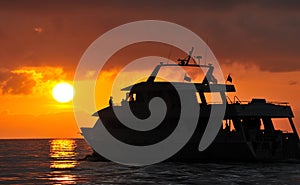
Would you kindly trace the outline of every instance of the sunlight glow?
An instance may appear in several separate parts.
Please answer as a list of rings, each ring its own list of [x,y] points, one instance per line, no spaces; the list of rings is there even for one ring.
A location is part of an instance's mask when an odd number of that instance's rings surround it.
[[[61,103],[65,103],[71,101],[73,98],[74,94],[74,90],[73,86],[68,83],[63,82],[58,84],[53,88],[52,92],[53,98],[57,101]]]

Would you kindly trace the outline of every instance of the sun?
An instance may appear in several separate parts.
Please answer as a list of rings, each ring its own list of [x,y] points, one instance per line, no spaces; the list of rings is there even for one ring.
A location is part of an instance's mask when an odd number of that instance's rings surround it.
[[[55,100],[61,103],[66,103],[72,100],[74,95],[74,89],[72,85],[68,83],[64,82],[61,82],[54,86],[53,90],[52,91],[52,95]]]

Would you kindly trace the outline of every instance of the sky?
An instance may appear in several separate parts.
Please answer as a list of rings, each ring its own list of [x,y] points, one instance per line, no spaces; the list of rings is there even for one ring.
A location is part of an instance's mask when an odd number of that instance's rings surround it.
[[[106,32],[120,25],[134,21],[145,20],[158,20],[169,21],[183,26],[191,30],[205,40],[217,58],[222,68],[224,75],[230,74],[237,89],[236,95],[241,99],[250,100],[254,97],[265,98],[270,101],[278,101],[289,102],[295,114],[295,120],[297,128],[300,132],[300,102],[299,98],[300,84],[300,54],[299,50],[300,30],[300,2],[295,0],[268,0],[240,1],[236,0],[220,1],[165,0],[141,1],[136,0],[130,1],[113,0],[109,1],[70,1],[66,0],[58,1],[10,0],[12,1],[0,1],[0,40],[1,44],[0,55],[0,126],[1,130],[0,138],[66,138],[81,137],[75,121],[71,102],[62,104],[54,100],[51,94],[52,88],[58,83],[63,81],[73,83],[74,74],[79,61],[84,52],[93,41]],[[99,81],[98,86],[108,86],[119,70],[128,62],[143,56],[156,55],[168,58],[170,51],[169,47],[161,44],[158,46],[152,43],[145,43],[128,47],[114,55],[111,59],[111,64],[104,67],[103,75],[109,80],[105,82]],[[108,92],[98,99],[100,108],[106,106],[110,93]],[[175,60],[179,57],[180,53],[174,51],[170,59]]]

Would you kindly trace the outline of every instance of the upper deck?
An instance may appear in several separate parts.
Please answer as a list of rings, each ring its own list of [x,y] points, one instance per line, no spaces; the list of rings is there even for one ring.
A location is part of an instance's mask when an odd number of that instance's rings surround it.
[[[226,108],[226,116],[229,117],[262,117],[281,118],[290,118],[294,117],[294,115],[290,106],[285,102],[268,102],[267,103],[265,99],[252,99],[252,101],[247,103],[238,101],[237,102],[228,104]]]
[[[145,82],[141,82],[121,89],[123,91],[131,91],[126,94],[126,100],[132,102],[147,102],[152,98],[156,96],[164,97],[166,101],[175,102],[176,100],[175,96],[177,96],[175,92],[178,91],[189,94],[189,96],[194,96],[196,101],[200,103],[205,105],[209,104],[207,94],[214,93],[219,93],[219,99],[222,104],[226,103],[226,92],[236,92],[234,85],[230,84],[217,84],[218,80],[213,76],[214,68],[211,64],[206,65],[194,64],[188,64],[189,59],[185,60],[182,60],[186,62],[182,62],[181,59],[179,64],[167,64],[161,63],[155,67],[151,74]],[[206,68],[208,69],[201,83],[191,83],[191,78],[186,76],[185,73],[183,80],[188,82],[168,82],[155,81],[158,73],[162,67],[186,67],[199,68],[201,69]]]
[[[123,91],[130,91],[134,86],[134,91],[139,92],[150,91],[154,91],[169,90],[167,89],[171,87],[169,85],[170,83],[178,90],[193,90],[195,89],[199,92],[235,92],[235,88],[234,85],[222,84],[218,84],[216,79],[213,74],[214,70],[214,67],[210,64],[206,65],[194,64],[188,64],[190,56],[189,54],[189,58],[186,60],[179,59],[180,63],[176,64],[167,64],[161,63],[155,67],[151,74],[148,78],[146,82],[142,82],[120,89]],[[156,82],[155,80],[157,76],[158,73],[162,67],[179,67],[177,66],[183,67],[202,68],[200,69],[206,68],[208,69],[206,74],[205,75],[203,80],[202,83],[195,83],[173,82]]]
[[[164,97],[174,96],[173,92],[174,88],[178,91],[189,92],[192,97],[194,92],[195,97],[195,101],[197,101],[202,108],[202,112],[207,112],[209,115],[210,105],[213,104],[226,104],[226,117],[271,117],[275,118],[294,117],[293,113],[290,106],[286,104],[288,103],[280,104],[271,102],[267,102],[263,99],[254,99],[250,102],[236,101],[232,101],[226,97],[226,92],[236,92],[235,86],[232,84],[218,84],[216,79],[213,74],[215,68],[210,64],[206,65],[194,64],[189,64],[189,58],[185,60],[180,60],[180,63],[176,64],[165,64],[161,63],[155,67],[151,74],[145,82],[141,82],[121,89],[123,91],[131,91],[128,94],[129,100],[140,101],[144,101],[153,97],[157,95]],[[159,71],[162,67],[175,67],[184,66],[196,68],[206,68],[208,69],[203,79],[202,83],[171,82],[167,82],[155,81],[156,78]],[[221,101],[215,102],[209,102],[209,101],[206,95],[212,93],[219,93]],[[175,98],[166,98],[167,101],[174,102]],[[134,95],[137,98],[133,98]]]
[[[199,92],[224,92],[225,89],[225,92],[236,92],[234,85],[230,84],[211,84],[209,85],[201,83],[193,83],[173,82],[141,82],[121,89],[123,91],[128,91],[132,90],[133,86],[135,92],[139,92],[152,91],[152,92],[159,91],[167,91],[169,87],[167,84],[172,84],[176,89],[181,90],[195,90],[195,89]]]

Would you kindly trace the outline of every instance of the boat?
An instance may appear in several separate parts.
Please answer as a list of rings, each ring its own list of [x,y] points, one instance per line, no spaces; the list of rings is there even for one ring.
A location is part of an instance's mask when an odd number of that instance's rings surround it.
[[[184,59],[178,59],[178,63],[167,64],[161,63],[155,67],[153,71],[146,81],[140,82],[120,90],[127,92],[125,100],[122,101],[121,105],[114,105],[111,100],[108,106],[96,112],[93,116],[98,116],[101,121],[95,124],[103,124],[108,131],[116,138],[121,141],[128,144],[138,146],[145,146],[154,144],[168,137],[176,128],[181,109],[180,98],[177,91],[179,89],[188,94],[197,103],[200,112],[197,125],[192,135],[184,146],[175,154],[166,160],[169,161],[196,161],[200,162],[215,161],[285,161],[293,159],[300,159],[300,150],[299,137],[293,121],[294,114],[289,103],[272,102],[262,99],[253,98],[251,101],[241,101],[235,95],[232,101],[226,94],[236,92],[235,86],[231,83],[227,83],[219,84],[214,76],[214,67],[210,64],[191,63],[191,59],[192,50],[189,55]],[[147,119],[150,115],[148,104],[154,97],[159,97],[163,99],[167,108],[165,117],[160,125],[149,131],[139,131],[128,128],[121,123],[115,114],[115,111],[129,105],[132,112],[138,119]],[[203,136],[208,125],[213,103],[208,101],[207,95],[211,93],[216,93],[220,95],[222,101],[218,103],[224,105],[226,109],[215,138],[211,144],[203,151],[199,151],[199,144]],[[192,83],[188,76],[184,76],[185,82],[167,82],[155,80],[160,69],[164,67],[175,67],[181,66],[195,68],[208,68],[201,83]],[[284,123],[291,127],[292,132],[286,132],[275,128],[273,121],[279,118],[286,121]],[[95,151],[91,157],[93,161],[97,160],[104,161],[106,159]],[[83,135],[94,128],[82,128]],[[228,82],[233,80],[228,75]]]

